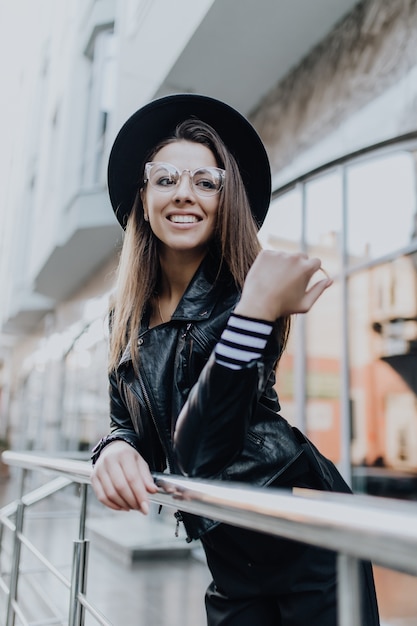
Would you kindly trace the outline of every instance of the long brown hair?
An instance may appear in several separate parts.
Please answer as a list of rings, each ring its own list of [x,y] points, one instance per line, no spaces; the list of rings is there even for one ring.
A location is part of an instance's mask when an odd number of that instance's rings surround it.
[[[173,134],[157,145],[148,155],[144,162],[151,161],[156,153],[165,146],[176,141],[185,140],[202,144],[208,147],[214,155],[218,166],[226,170],[224,186],[220,193],[216,231],[214,237],[214,247],[219,250],[219,262],[226,264],[238,288],[242,289],[245,277],[261,248],[257,235],[257,226],[252,215],[248,199],[236,160],[226,147],[219,136],[213,128],[200,120],[192,118],[184,121],[177,126]],[[119,265],[115,292],[113,297],[109,363],[109,369],[113,370],[117,365],[125,349],[129,344],[133,363],[137,363],[137,333],[146,307],[156,292],[159,273],[159,261],[157,240],[144,216],[140,190],[143,186],[143,163],[141,168],[137,194],[127,224]],[[282,347],[286,344],[289,328],[289,319],[285,318],[277,323]]]

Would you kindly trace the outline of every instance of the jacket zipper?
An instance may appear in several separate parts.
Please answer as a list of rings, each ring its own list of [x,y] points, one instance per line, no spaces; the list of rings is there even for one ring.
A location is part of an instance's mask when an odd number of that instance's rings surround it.
[[[159,432],[156,421],[155,416],[152,409],[152,405],[144,382],[141,376],[139,374],[138,377],[139,383],[142,390],[147,408],[150,414],[155,427],[157,432]],[[180,511],[175,511],[174,516],[176,519],[176,524],[174,534],[178,539],[179,533],[179,526],[180,522],[184,522],[182,514]],[[161,444],[165,453],[170,473],[174,473],[172,471],[173,467],[171,462],[171,458],[169,453],[161,436],[160,438]],[[191,542],[193,540],[187,535],[186,539],[187,543]]]
[[[153,411],[151,402],[144,382],[142,378],[139,373],[138,379],[144,398],[146,406],[148,410],[157,433],[159,433],[159,429],[157,423],[154,412]],[[173,473],[172,458],[168,450],[162,437],[160,437],[161,444],[167,460],[168,466],[170,473]]]
[[[210,344],[210,343],[206,336],[202,331],[203,330],[199,329],[197,325],[194,325],[192,332],[190,334],[192,337],[201,348],[205,351],[209,348]],[[187,331],[190,330],[187,326]]]
[[[183,339],[185,339],[187,336],[192,326],[192,323],[187,323],[186,328],[181,337]]]

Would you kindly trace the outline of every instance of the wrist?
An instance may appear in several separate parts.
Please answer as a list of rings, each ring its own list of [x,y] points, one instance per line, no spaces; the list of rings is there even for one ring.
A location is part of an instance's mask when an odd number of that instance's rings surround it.
[[[97,461],[103,449],[113,442],[118,441],[122,441],[128,444],[136,450],[136,448],[133,443],[126,438],[120,435],[114,434],[109,434],[101,439],[94,447],[92,451],[91,459],[93,467]]]
[[[276,310],[273,311],[264,306],[260,305],[256,301],[250,302],[245,302],[241,300],[234,309],[234,313],[241,316],[253,319],[261,320],[272,323],[276,321],[280,315],[280,313],[276,314]]]

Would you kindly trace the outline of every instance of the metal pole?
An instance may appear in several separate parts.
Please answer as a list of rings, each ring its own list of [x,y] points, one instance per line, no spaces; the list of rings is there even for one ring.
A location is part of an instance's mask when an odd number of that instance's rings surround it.
[[[88,484],[81,484],[80,487],[81,506],[80,511],[79,535],[79,540],[85,540],[85,530],[87,511],[87,494]]]
[[[68,626],[84,626],[85,610],[78,598],[80,593],[85,594],[86,588],[86,574],[89,540],[75,540],[74,545],[70,595],[70,602]]]
[[[346,167],[341,167],[342,187],[342,214],[343,218],[342,235],[342,257],[341,262],[342,268],[341,277],[342,299],[342,351],[341,374],[342,385],[341,390],[341,456],[339,469],[346,482],[351,486],[352,482],[351,441],[352,436],[351,425],[350,384],[350,378],[349,365],[350,361],[349,348],[349,297],[346,271],[348,255],[347,248],[347,234],[348,222],[347,218],[348,208],[348,184]]]
[[[15,622],[15,612],[12,604],[17,600],[18,581],[20,565],[21,541],[19,535],[23,532],[23,527],[25,506],[23,502],[20,502],[17,507],[16,515],[13,556],[9,590],[8,598],[7,611],[6,626],[14,626]]]
[[[338,626],[361,626],[361,600],[359,576],[359,572],[360,564],[359,560],[346,554],[338,553],[337,561],[338,581]]]
[[[3,572],[2,569],[2,559],[3,545],[4,531],[4,527],[3,522],[2,524],[0,520],[0,580]]]
[[[305,316],[301,315],[296,317],[296,331],[294,381],[294,388],[293,392],[295,397],[295,417],[296,425],[303,433],[307,433],[308,428],[306,412],[307,396],[306,338],[306,321]],[[303,252],[307,251],[306,232],[307,198],[306,183],[299,184],[301,196],[301,240],[300,245]]]
[[[88,542],[85,538],[85,529],[87,510],[87,493],[88,485],[83,483],[80,487],[81,504],[79,526],[79,539],[74,542],[74,547],[72,573],[70,595],[69,626],[83,626],[85,617],[85,609],[78,599],[80,593],[86,594],[87,570]]]

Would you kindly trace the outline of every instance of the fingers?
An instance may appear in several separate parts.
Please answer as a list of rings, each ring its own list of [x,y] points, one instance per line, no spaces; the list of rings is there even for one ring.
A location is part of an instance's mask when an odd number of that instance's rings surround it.
[[[326,280],[331,280],[328,274],[321,264],[321,260],[317,257],[309,258],[306,256],[304,257],[300,255],[300,258],[295,260],[295,264],[298,265],[298,270],[307,280],[306,285],[308,285],[313,277],[318,272],[322,272],[326,278]]]
[[[110,508],[117,510],[138,510],[145,514],[149,512],[149,493],[155,493],[157,489],[145,460],[126,442],[116,441],[105,448],[101,454],[94,468],[92,476],[92,483],[93,489],[99,501]]]
[[[326,270],[321,266],[320,266],[318,271],[321,271],[329,281],[333,282]]]
[[[310,258],[304,253],[291,254],[268,250],[264,250],[259,254],[246,278],[241,299],[235,310],[238,313],[252,317],[274,321],[279,317],[299,313],[307,312],[332,281],[327,278],[323,281],[318,281],[313,287],[309,288],[309,284],[314,274],[321,269],[321,260],[315,257]]]
[[[322,267],[320,259],[316,258],[308,259],[308,256],[300,255],[301,258],[305,259],[304,268],[302,267],[303,263],[301,262],[299,279],[302,281],[298,283],[299,291],[297,297],[297,283],[295,278],[292,287],[292,299],[287,298],[288,308],[285,312],[286,316],[297,313],[307,313],[327,288],[331,286],[333,282],[326,270]],[[320,271],[325,275],[325,278],[317,281],[311,284],[314,275]]]
[[[92,485],[98,499],[101,503],[115,510],[126,510],[139,508],[137,502],[131,499],[127,493],[124,493],[123,484],[123,474],[120,467],[114,467],[111,472],[105,470],[97,461],[92,477]]]
[[[299,313],[305,313],[309,311],[313,305],[328,287],[329,287],[333,284],[333,280],[330,278],[326,278],[315,283],[305,294],[303,302],[302,301],[303,310],[300,310]]]

